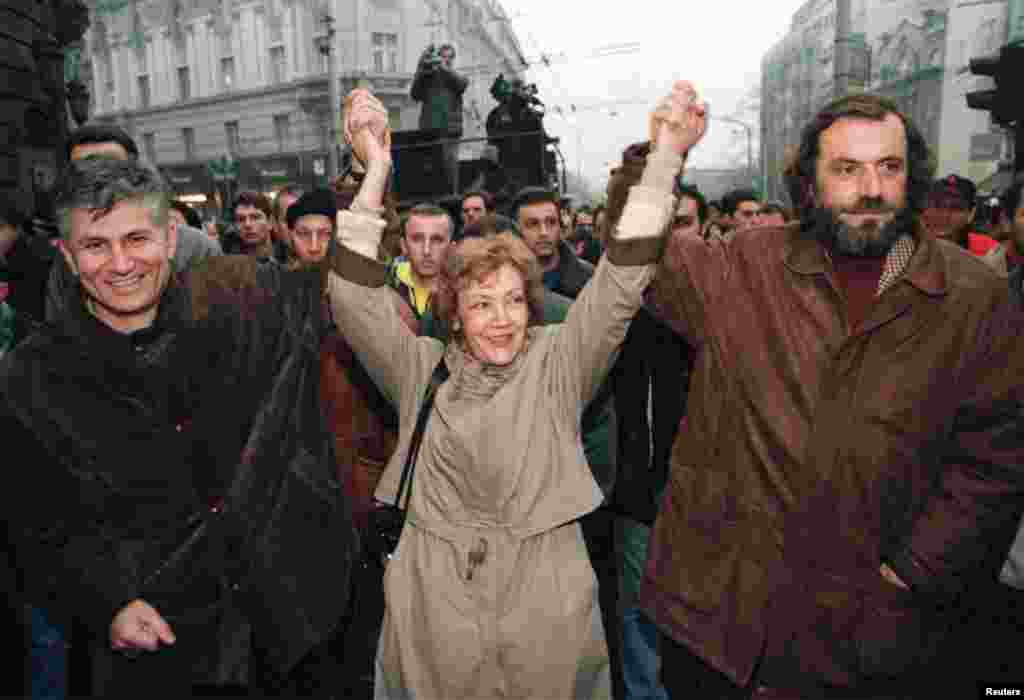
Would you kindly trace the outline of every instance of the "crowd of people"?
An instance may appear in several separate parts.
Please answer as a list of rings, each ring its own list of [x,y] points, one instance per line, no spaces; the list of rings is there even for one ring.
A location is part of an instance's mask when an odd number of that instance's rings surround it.
[[[140,157],[132,138],[115,126],[87,125],[72,134],[48,218],[0,208],[0,423],[15,477],[5,489],[7,636],[24,650],[25,674],[8,682],[7,694],[40,698],[232,695],[355,698],[859,698],[981,697],[978,689],[1018,688],[1024,676],[1015,645],[1024,619],[1024,208],[1019,181],[1001,196],[1001,215],[978,231],[975,184],[955,173],[935,180],[925,140],[893,102],[867,94],[838,99],[813,117],[785,174],[791,207],[739,189],[711,202],[685,178],[685,162],[707,128],[704,104],[689,83],[679,81],[636,130],[650,137],[626,148],[600,206],[573,206],[556,192],[529,186],[503,207],[487,191],[466,191],[455,210],[427,201],[396,211],[387,110],[362,87],[345,98],[344,135],[358,168],[325,189],[240,192],[230,206],[231,226],[209,228]],[[401,513],[396,547],[380,545],[393,514]]]

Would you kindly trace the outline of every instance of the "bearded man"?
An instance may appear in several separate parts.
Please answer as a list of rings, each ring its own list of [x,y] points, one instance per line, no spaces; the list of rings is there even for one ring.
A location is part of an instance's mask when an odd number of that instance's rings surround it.
[[[918,219],[930,185],[927,147],[917,128],[887,98],[854,94],[827,105],[804,129],[799,151],[786,173],[791,196],[800,208],[800,223],[751,230],[728,241],[673,237],[650,292],[652,305],[696,350],[686,424],[673,447],[669,483],[654,527],[641,595],[645,609],[663,632],[663,682],[671,697],[898,698],[918,691],[950,626],[950,612],[975,577],[995,577],[1020,516],[1024,479],[1022,397],[1024,323],[1009,301],[1006,282],[960,247],[925,234]],[[649,157],[642,185],[676,173],[679,159],[660,142]],[[971,663],[964,658],[955,672],[970,679]]]

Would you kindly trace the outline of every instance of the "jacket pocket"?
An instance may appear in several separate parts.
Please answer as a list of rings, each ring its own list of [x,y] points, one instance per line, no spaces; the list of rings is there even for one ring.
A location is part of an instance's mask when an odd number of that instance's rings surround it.
[[[866,680],[910,674],[920,670],[934,658],[949,629],[948,614],[933,606],[922,605],[910,592],[882,579],[874,590],[864,595],[854,641],[859,672]]]
[[[787,652],[792,669],[800,669],[809,681],[844,687],[913,676],[934,657],[945,631],[945,619],[939,610],[922,604],[908,591],[886,581],[877,573],[877,581],[866,574],[849,575],[804,572],[809,585],[796,587],[784,623],[792,633]]]

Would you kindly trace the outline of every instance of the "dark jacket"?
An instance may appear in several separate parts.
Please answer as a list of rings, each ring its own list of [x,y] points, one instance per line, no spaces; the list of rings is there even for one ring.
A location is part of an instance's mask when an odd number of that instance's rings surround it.
[[[810,234],[795,227],[759,229],[729,242],[673,239],[650,293],[664,318],[697,349],[686,426],[674,445],[669,483],[653,533],[642,595],[647,610],[663,630],[738,683],[747,684],[760,660],[765,686],[805,688],[808,697],[827,697],[823,685],[862,689],[920,673],[946,633],[945,610],[973,575],[995,576],[982,566],[1000,547],[1004,556],[1020,515],[1024,481],[1021,402],[1024,398],[1024,321],[1008,302],[1007,284],[971,254],[922,234],[904,274],[878,298],[862,326],[847,330],[837,285],[824,249]],[[888,583],[878,571],[886,561],[911,590]]]
[[[1019,265],[1009,274],[1009,282],[1012,298],[1015,300],[1019,307],[1024,308],[1024,265]]]
[[[23,233],[18,238],[6,256],[6,265],[10,279],[10,294],[7,301],[11,308],[19,314],[37,321],[42,321],[44,317],[47,281],[53,262],[60,254],[51,244],[49,240],[38,235]]]
[[[167,287],[153,328],[130,335],[118,334],[88,314],[73,283],[55,320],[23,342],[0,366],[0,396],[14,416],[4,428],[27,467],[6,492],[27,588],[42,606],[84,618],[104,640],[114,613],[136,597],[148,601],[172,624],[190,624],[207,633],[193,635],[196,682],[242,681],[248,646],[228,644],[242,632],[222,629],[227,610],[238,610],[271,664],[286,670],[331,632],[345,607],[354,541],[348,502],[340,497],[332,440],[323,422],[318,394],[320,341],[325,330],[322,270],[290,272],[243,257],[214,257]]]
[[[561,295],[575,300],[594,273],[594,266],[578,257],[570,245],[564,241],[558,241],[559,261],[558,269],[559,277],[559,285],[552,290]]]
[[[439,64],[436,68],[429,68],[421,63],[416,72],[410,92],[412,99],[422,103],[418,125],[420,130],[433,129],[440,129],[450,136],[461,136],[463,131],[463,95],[468,85],[468,79],[454,71]]]
[[[617,479],[610,505],[615,512],[648,525],[654,524],[662,490],[667,480],[671,449],[686,408],[693,352],[687,343],[645,309],[641,309],[632,321],[612,376],[618,426]]]

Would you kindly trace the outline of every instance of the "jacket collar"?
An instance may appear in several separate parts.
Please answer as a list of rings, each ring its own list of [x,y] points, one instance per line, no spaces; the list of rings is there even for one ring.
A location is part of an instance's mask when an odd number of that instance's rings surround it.
[[[556,292],[573,297],[577,296],[593,274],[593,268],[577,256],[570,245],[563,240],[558,241],[559,261],[560,288]]]
[[[58,274],[64,278],[60,288],[61,304],[54,306],[51,312],[56,323],[67,334],[83,342],[82,346],[91,356],[104,357],[110,360],[124,359],[139,349],[152,345],[169,331],[182,329],[188,314],[188,295],[177,275],[173,273],[161,297],[156,318],[151,326],[133,333],[126,334],[115,331],[94,316],[88,309],[84,300],[84,289],[62,260],[58,264],[61,269]]]
[[[942,295],[947,292],[948,274],[948,262],[940,247],[941,245],[918,224],[913,233],[916,245],[914,253],[901,278],[922,292],[929,295]],[[805,275],[823,274],[831,269],[831,261],[825,248],[810,232],[802,230],[799,224],[791,224],[786,227],[784,251],[784,264],[795,273]]]

